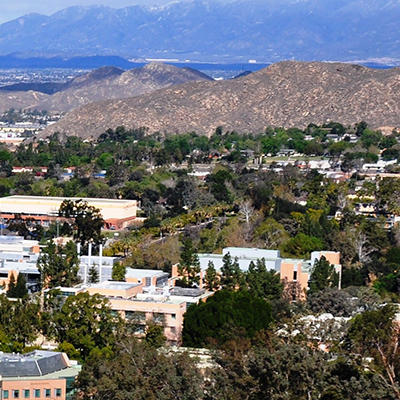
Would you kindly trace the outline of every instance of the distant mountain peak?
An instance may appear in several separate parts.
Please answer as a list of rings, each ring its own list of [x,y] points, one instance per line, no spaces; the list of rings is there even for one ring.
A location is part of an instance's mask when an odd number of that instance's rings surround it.
[[[273,62],[286,59],[321,60],[359,60],[373,58],[399,58],[400,31],[397,24],[400,19],[400,1],[390,0],[262,0],[221,2],[217,1],[190,0],[186,1],[173,1],[161,7],[148,7],[134,6],[117,9],[104,6],[73,6],[60,11],[48,17],[39,15],[28,16],[0,25],[0,55],[18,51],[27,54],[39,54],[77,56],[86,55],[118,55],[128,58],[188,59],[197,61],[242,62],[253,59],[263,62]]]

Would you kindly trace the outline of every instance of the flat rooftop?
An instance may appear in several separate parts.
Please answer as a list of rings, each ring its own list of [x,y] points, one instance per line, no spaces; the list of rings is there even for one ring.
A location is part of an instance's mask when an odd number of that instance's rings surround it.
[[[140,269],[128,268],[126,268],[126,274],[125,276],[129,278],[136,278],[140,279],[148,277],[159,277],[164,276],[169,274],[161,270]]]
[[[125,290],[139,286],[141,285],[139,284],[126,282],[114,281],[104,281],[104,282],[93,284],[87,285],[88,288],[106,289],[117,290]]]
[[[9,196],[1,198],[0,202],[5,200],[22,201],[48,201],[61,202],[65,200],[73,200],[71,201],[81,200],[89,202],[104,203],[113,203],[121,205],[124,204],[129,204],[136,203],[136,200],[124,199],[118,199],[98,198],[94,198],[72,197],[58,197],[38,196],[34,196],[12,195],[14,196]]]

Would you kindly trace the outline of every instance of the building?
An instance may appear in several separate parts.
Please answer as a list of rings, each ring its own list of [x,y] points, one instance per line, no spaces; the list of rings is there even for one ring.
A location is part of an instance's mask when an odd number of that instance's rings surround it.
[[[17,195],[0,198],[0,217],[5,223],[16,218],[18,216],[23,219],[33,219],[45,226],[58,219],[58,211],[63,200],[72,200],[70,201],[81,200],[86,201],[88,205],[99,209],[107,228],[112,229],[124,229],[136,220],[138,206],[136,200],[105,199],[87,198],[42,197],[40,196],[22,196]]]
[[[248,271],[251,262],[256,264],[258,260],[263,259],[268,270],[274,270],[280,275],[281,279],[290,282],[298,282],[304,294],[308,288],[308,284],[311,270],[316,260],[324,257],[336,268],[337,272],[341,273],[340,256],[339,252],[324,251],[312,252],[309,260],[286,258],[281,257],[279,250],[270,250],[254,248],[249,248],[229,247],[223,249],[222,254],[198,254],[201,269],[200,276],[200,282],[202,282],[210,261],[219,273],[223,263],[224,256],[228,254],[238,262],[240,269],[244,272]],[[172,273],[173,277],[179,278],[177,265],[174,265]]]
[[[69,360],[66,354],[57,352],[43,351],[37,350],[27,354],[12,354],[0,353],[0,372],[1,394],[0,399],[53,399],[68,400],[72,399],[74,381],[80,370],[80,366],[76,363]]]
[[[63,297],[67,297],[76,295],[80,293],[86,292],[92,295],[99,294],[107,299],[112,311],[119,313],[122,318],[134,322],[136,329],[135,333],[138,337],[145,335],[146,327],[149,323],[159,324],[163,326],[163,332],[169,344],[178,345],[181,341],[181,337],[183,326],[183,316],[186,311],[186,302],[194,302],[193,295],[188,297],[189,301],[182,295],[176,296],[169,293],[168,287],[166,287],[160,292],[156,292],[154,287],[148,288],[144,288],[143,283],[135,283],[111,281],[105,281],[100,283],[84,285],[72,288],[58,288]],[[199,301],[204,291],[202,291],[197,300]]]
[[[147,326],[151,323],[162,325],[164,334],[169,344],[180,345],[183,326],[183,320],[188,304],[196,304],[207,299],[212,293],[200,288],[188,288],[170,287],[168,283],[168,274],[154,270],[139,270],[131,269],[131,278],[135,277],[135,282],[103,281],[99,283],[81,285],[71,288],[57,288],[64,298],[86,292],[92,295],[99,294],[108,300],[111,310],[118,313],[123,318],[134,323],[136,336],[144,336]],[[163,279],[157,283],[164,286],[156,286],[158,277]],[[144,271],[141,275],[138,271]],[[150,286],[145,285],[150,282]]]
[[[0,236],[0,286],[3,286],[7,289],[12,275],[16,281],[19,274],[23,274],[27,283],[27,288],[30,293],[38,290],[40,283],[40,275],[36,266],[40,251],[40,249],[38,241],[32,240],[26,240],[22,237],[16,236]]]

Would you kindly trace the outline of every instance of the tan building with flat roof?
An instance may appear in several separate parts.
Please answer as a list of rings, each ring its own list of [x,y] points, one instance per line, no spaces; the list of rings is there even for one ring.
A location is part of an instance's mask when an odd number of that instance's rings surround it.
[[[45,226],[58,218],[58,211],[64,199],[73,201],[80,200],[86,201],[88,205],[99,209],[107,227],[113,229],[122,229],[133,223],[136,218],[138,206],[136,200],[107,199],[93,198],[78,198],[56,197],[30,196],[21,196],[17,195],[0,198],[0,217],[6,223],[18,216],[23,219],[31,218],[38,221]]]

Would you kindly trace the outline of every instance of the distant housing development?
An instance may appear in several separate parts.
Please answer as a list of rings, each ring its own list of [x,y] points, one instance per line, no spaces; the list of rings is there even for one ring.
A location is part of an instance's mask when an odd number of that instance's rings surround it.
[[[58,211],[63,200],[81,200],[86,201],[88,205],[99,209],[107,227],[111,229],[122,229],[130,225],[136,219],[138,206],[136,200],[103,199],[89,198],[44,197],[38,196],[19,196],[17,195],[0,198],[0,217],[6,225],[8,221],[15,219],[18,216],[23,219],[33,219],[39,221],[43,226],[47,226],[58,218]]]

